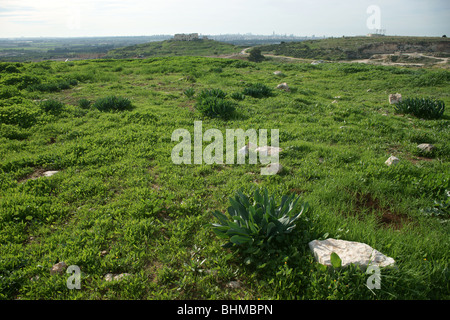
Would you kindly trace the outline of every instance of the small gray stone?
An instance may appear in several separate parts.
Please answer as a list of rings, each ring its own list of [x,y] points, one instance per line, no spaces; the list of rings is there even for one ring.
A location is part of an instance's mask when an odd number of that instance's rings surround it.
[[[389,166],[398,164],[400,161],[401,160],[394,156],[392,156],[388,158],[385,162],[385,164]]]
[[[287,91],[290,91],[290,89],[288,85],[286,84],[288,83],[282,83],[280,84],[275,88]]]
[[[280,173],[283,169],[282,165],[279,163],[271,163],[261,170],[261,174],[266,175],[274,175]]]
[[[421,144],[416,147],[419,149],[421,150],[419,151],[426,152],[430,152],[434,150],[435,148],[435,146],[431,144],[429,144],[423,143],[425,144]]]
[[[232,281],[230,282],[225,286],[232,289],[236,289],[241,287],[240,281]]]
[[[59,172],[60,171],[46,171],[42,174],[44,175],[42,176],[49,177]]]
[[[110,282],[114,280],[114,281],[118,281],[121,280],[126,277],[127,277],[132,275],[128,273],[116,274],[109,273],[105,275],[104,280]]]
[[[282,149],[278,147],[267,146],[263,146],[255,149],[255,151],[260,153],[261,155],[266,156],[274,155],[279,154],[282,150]]]
[[[390,94],[389,97],[389,103],[391,104],[395,104],[402,101],[402,95],[398,93],[394,94]]]
[[[60,262],[52,266],[50,273],[50,274],[54,275],[55,274],[60,274],[64,273],[67,267],[67,264],[64,262]]]

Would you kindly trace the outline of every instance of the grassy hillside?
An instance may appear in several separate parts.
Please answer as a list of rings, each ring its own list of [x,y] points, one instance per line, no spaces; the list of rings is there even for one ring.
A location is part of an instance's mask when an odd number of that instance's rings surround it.
[[[123,58],[146,57],[171,56],[214,56],[228,54],[238,53],[241,49],[237,46],[212,40],[205,40],[202,39],[194,41],[178,41],[170,40],[146,43],[117,49],[108,52],[106,57],[111,58]]]
[[[365,299],[449,299],[449,224],[448,197],[450,170],[450,111],[450,73],[446,71],[332,63],[317,65],[268,61],[257,64],[244,61],[198,57],[162,57],[149,59],[24,63],[3,63],[0,69],[0,299],[9,299]],[[212,231],[215,210],[225,213],[237,189],[247,193],[263,187],[278,197],[293,193],[309,204],[293,232],[253,252],[255,259],[247,259],[244,252],[222,247],[225,242]],[[194,120],[203,122],[203,130],[216,129],[225,134],[226,129],[279,129],[282,173],[272,176],[260,175],[261,164],[176,165],[171,160],[172,149],[179,143],[170,139],[174,130],[182,128],[193,134]],[[308,241],[327,238],[364,242],[396,260],[396,268],[381,269],[381,289],[369,290],[366,286],[368,275],[360,269],[328,269],[316,263],[308,247]],[[397,92],[405,97],[430,97],[442,100],[448,106],[442,119],[428,120],[396,113],[388,101],[388,94]],[[203,116],[196,108],[196,99],[204,89],[218,89],[226,93],[224,100],[235,105],[236,111],[226,120]],[[51,266],[62,261],[81,269],[81,290],[67,288],[69,273],[50,274]],[[242,93],[256,82],[267,86],[271,94],[256,98]],[[421,154],[416,146],[422,143],[431,143],[437,147],[432,153]],[[114,94],[122,107],[108,108],[108,100],[101,100]],[[389,167],[384,163],[393,154],[401,160],[398,165]],[[106,281],[107,274],[126,274],[122,280]],[[282,81],[292,88],[289,92],[274,89]],[[59,171],[51,177],[41,176],[45,170]],[[273,75],[278,69],[283,75]]]
[[[262,52],[299,58],[332,60],[363,59],[370,58],[373,54],[386,53],[393,53],[397,51],[410,52],[445,53],[450,54],[450,39],[446,38],[432,37],[395,37],[387,36],[385,37],[347,37],[305,41],[301,42],[291,42],[275,45],[261,46]]]

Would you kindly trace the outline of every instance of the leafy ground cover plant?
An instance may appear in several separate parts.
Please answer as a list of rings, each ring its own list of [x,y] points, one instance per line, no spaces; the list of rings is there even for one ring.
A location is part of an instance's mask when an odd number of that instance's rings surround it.
[[[191,98],[194,96],[195,92],[196,91],[192,88],[187,88],[189,89],[184,90],[184,92],[183,92],[186,97]]]
[[[443,101],[430,99],[431,98],[407,98],[394,105],[395,112],[406,114],[411,114],[415,116],[420,118],[431,119],[437,119],[441,118],[444,113],[445,105]]]
[[[219,222],[212,224],[214,233],[227,241],[222,247],[236,249],[236,254],[241,257],[246,265],[250,265],[260,270],[272,270],[276,269],[281,256],[287,256],[293,258],[299,255],[299,248],[289,243],[287,235],[295,229],[301,216],[308,208],[308,204],[299,202],[300,197],[295,194],[285,195],[280,200],[269,194],[267,189],[256,189],[250,197],[240,191],[236,192],[235,198],[229,198],[231,206],[227,208],[228,216],[216,210],[213,215]]]
[[[91,101],[87,99],[83,98],[78,101],[78,103],[79,107],[83,109],[88,109],[91,105]]]
[[[296,227],[296,223],[307,207],[307,204],[299,204],[299,197],[294,194],[282,197],[280,202],[275,199],[274,195],[269,196],[267,188],[261,191],[258,189],[254,191],[252,199],[238,190],[234,198],[230,198],[230,206],[227,210],[229,217],[216,210],[213,214],[220,223],[213,224],[213,230],[220,238],[230,240],[223,246],[226,247],[245,245],[252,246],[253,244],[259,245],[265,242],[269,242],[274,238],[281,235],[290,233]]]
[[[94,108],[96,108],[101,111],[118,111],[129,110],[133,108],[131,101],[127,98],[112,96],[108,96],[108,97],[97,99],[93,105]]]
[[[223,119],[227,119],[231,117],[235,110],[235,103],[231,101],[225,99],[226,93],[220,89],[205,89],[200,92],[197,98],[196,109],[201,113],[206,116],[213,118],[218,117]]]
[[[249,96],[256,98],[260,98],[269,97],[272,95],[272,90],[268,87],[265,85],[261,83],[254,83],[247,87],[243,90],[243,94]]]
[[[64,107],[64,103],[61,102],[57,100],[51,99],[49,100],[45,100],[40,103],[40,107],[46,112],[56,114],[60,112]]]

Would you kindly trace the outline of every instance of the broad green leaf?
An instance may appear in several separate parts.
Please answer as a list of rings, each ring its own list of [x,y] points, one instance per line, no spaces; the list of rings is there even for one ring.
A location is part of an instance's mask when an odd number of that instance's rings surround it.
[[[233,244],[232,242],[228,242],[225,244],[221,246],[224,248],[230,248],[234,245]]]
[[[273,233],[271,233],[274,228],[275,228],[275,224],[272,222],[270,222],[267,226],[267,230],[266,232],[267,236],[269,236]]]
[[[255,203],[262,204],[264,203],[264,199],[261,195],[258,190],[255,190],[254,195],[254,197]]]
[[[228,219],[225,215],[218,211],[216,211],[212,213],[219,221],[222,225],[226,225],[228,221]]]
[[[247,243],[251,241],[252,239],[250,237],[246,236],[239,235],[235,235],[231,237],[230,241],[235,244],[239,245]]]
[[[217,229],[213,229],[213,232],[220,238],[221,238],[225,239],[229,237],[226,233],[222,231]]]
[[[334,268],[340,268],[342,264],[342,262],[339,256],[334,252],[332,252],[330,257],[331,263]]]
[[[245,221],[248,221],[248,213],[245,207],[241,204],[233,199],[230,198],[230,202],[232,206],[239,214]]]

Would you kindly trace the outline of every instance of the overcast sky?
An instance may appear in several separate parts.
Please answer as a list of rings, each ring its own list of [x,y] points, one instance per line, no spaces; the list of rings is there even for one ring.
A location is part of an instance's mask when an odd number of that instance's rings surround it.
[[[363,35],[374,32],[373,28],[386,29],[387,35],[426,36],[435,36],[450,35],[450,0],[223,0],[219,1],[213,0],[71,0],[0,0],[0,37],[38,37],[52,36],[61,37],[84,36],[129,36],[184,33],[217,34],[239,33],[266,34],[293,34],[299,36],[342,36]]]

